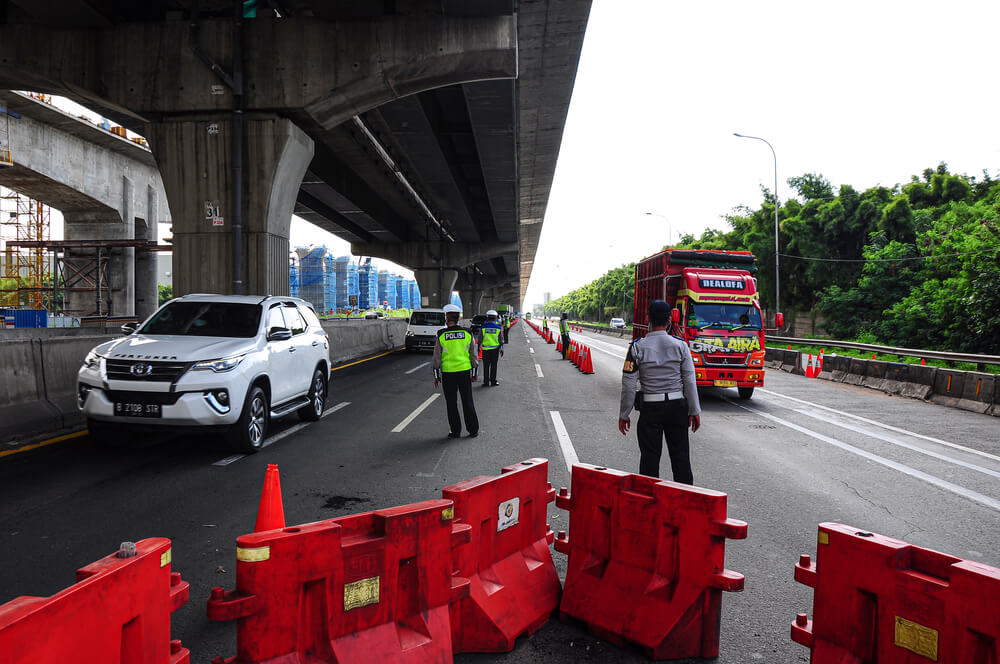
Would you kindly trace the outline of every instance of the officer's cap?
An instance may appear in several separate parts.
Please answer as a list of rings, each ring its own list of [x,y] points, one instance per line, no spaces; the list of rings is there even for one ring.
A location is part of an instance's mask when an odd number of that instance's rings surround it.
[[[498,315],[497,311],[491,309],[486,312],[486,315],[495,317]]]
[[[649,315],[650,319],[657,318],[670,317],[671,308],[666,301],[657,299],[651,302],[649,306]]]
[[[452,304],[447,304],[449,305],[444,306],[443,310],[446,314],[451,313],[460,313],[461,309],[456,305]]]

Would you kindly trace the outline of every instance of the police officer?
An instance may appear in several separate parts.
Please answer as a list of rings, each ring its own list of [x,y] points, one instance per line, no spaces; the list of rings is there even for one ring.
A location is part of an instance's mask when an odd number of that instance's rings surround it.
[[[567,359],[568,353],[569,353],[570,339],[568,321],[568,312],[562,312],[560,321],[559,322],[559,326],[562,344],[562,353],[563,359]]]
[[[631,425],[629,417],[636,399],[637,381],[642,385],[640,413],[637,425],[637,434],[640,451],[640,474],[659,478],[659,466],[664,436],[667,444],[674,482],[693,485],[693,476],[690,462],[688,428],[695,433],[700,427],[700,405],[697,392],[694,368],[689,348],[684,341],[668,334],[671,324],[671,308],[664,300],[654,300],[649,307],[649,320],[650,330],[644,338],[636,340],[630,345],[623,369],[619,425],[620,432],[625,436]]]
[[[461,437],[462,421],[459,416],[457,398],[461,394],[465,425],[470,437],[477,437],[479,433],[479,423],[473,400],[472,383],[477,381],[478,363],[478,351],[476,342],[471,331],[459,326],[460,310],[456,305],[450,304],[444,307],[447,327],[438,331],[432,362],[435,388],[442,382],[446,402],[450,431],[449,438],[457,438]]]
[[[481,346],[484,372],[483,387],[496,386],[500,383],[497,378],[498,361],[503,355],[504,340],[501,326],[497,320],[498,315],[496,311],[491,309],[487,313],[487,321],[481,327],[482,342]]]
[[[504,344],[509,343],[510,317],[510,313],[509,312],[502,318],[502,328],[503,340]]]
[[[542,327],[543,331],[547,331],[548,329],[548,316],[543,316],[542,321]]]

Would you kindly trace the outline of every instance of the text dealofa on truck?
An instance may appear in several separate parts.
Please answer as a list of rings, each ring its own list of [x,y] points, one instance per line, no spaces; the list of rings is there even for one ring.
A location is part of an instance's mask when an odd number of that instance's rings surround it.
[[[740,398],[751,399],[754,387],[764,385],[765,332],[754,274],[757,270],[753,253],[746,251],[724,251],[668,249],[638,262],[636,267],[633,323],[633,340],[645,336],[648,328],[648,306],[652,300],[663,299],[673,307],[674,334],[687,342],[694,359],[697,386],[737,387]],[[776,315],[778,328],[783,324],[781,313]]]

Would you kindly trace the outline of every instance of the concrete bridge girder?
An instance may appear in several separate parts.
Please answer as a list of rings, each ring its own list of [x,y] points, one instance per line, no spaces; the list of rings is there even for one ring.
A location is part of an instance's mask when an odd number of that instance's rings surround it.
[[[246,111],[286,111],[301,124],[326,129],[393,99],[449,84],[517,76],[517,24],[514,15],[481,17],[384,17],[378,20],[333,22],[314,18],[257,18],[243,22],[244,77],[247,83],[243,101]],[[72,30],[13,24],[0,29],[0,88],[30,89],[63,95],[142,120],[153,120],[165,114],[230,112],[234,104],[232,91],[195,54],[189,44],[189,22],[180,20],[115,26],[100,30]],[[198,29],[198,42],[208,56],[229,70],[234,44],[232,22],[227,19],[201,19]]]

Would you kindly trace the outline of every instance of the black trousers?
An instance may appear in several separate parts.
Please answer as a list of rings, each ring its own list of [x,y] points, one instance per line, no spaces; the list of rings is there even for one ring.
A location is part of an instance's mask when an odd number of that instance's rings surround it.
[[[484,384],[491,384],[497,382],[497,375],[498,363],[500,355],[500,351],[498,347],[497,349],[485,349],[482,351],[483,369],[483,380]]]
[[[454,434],[460,434],[462,429],[462,420],[460,419],[457,402],[459,393],[461,394],[463,414],[467,431],[471,434],[479,431],[479,423],[473,400],[471,377],[471,371],[460,371],[458,372],[442,372],[442,382],[446,402],[450,431]]]
[[[689,417],[686,399],[679,399],[660,402],[643,402],[637,424],[637,434],[640,451],[640,474],[653,477],[659,477],[659,468],[663,441],[665,436],[674,482],[693,485],[693,477],[689,452]]]
[[[503,329],[503,340],[505,344],[510,342],[509,341],[509,329],[511,328],[507,328]]]
[[[566,335],[562,335],[562,353],[563,359],[566,359],[570,349],[570,344],[571,342],[569,334],[564,334]]]

